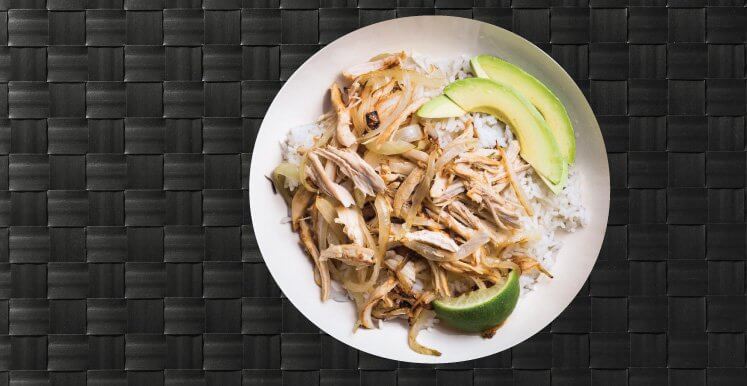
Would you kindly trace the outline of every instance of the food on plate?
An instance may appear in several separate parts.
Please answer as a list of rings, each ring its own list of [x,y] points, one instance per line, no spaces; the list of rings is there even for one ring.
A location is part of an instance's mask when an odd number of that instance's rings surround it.
[[[511,314],[520,296],[519,275],[516,270],[511,270],[506,281],[501,285],[494,285],[489,288],[474,290],[457,297],[451,297],[434,300],[432,304],[439,318],[450,325],[467,332],[494,332],[493,328],[497,326],[495,320],[504,321]]]
[[[467,57],[438,60],[402,53],[380,55],[342,71],[344,84],[332,84],[329,90],[332,109],[313,123],[292,128],[282,145],[283,159],[271,176],[273,186],[289,206],[291,228],[299,234],[300,244],[313,264],[314,281],[321,287],[321,300],[352,301],[357,319],[353,330],[380,328],[385,320],[404,319],[409,322],[408,345],[419,354],[440,355],[439,351],[417,341],[418,333],[439,321],[466,333],[482,332],[485,337],[492,336],[520,301],[520,294],[528,293],[542,276],[552,278],[550,270],[561,245],[555,234],[583,226],[587,219],[579,191],[579,176],[573,166],[575,146],[569,148],[567,139],[558,138],[573,127],[555,127],[562,119],[548,118],[548,114],[562,115],[538,86],[508,65],[479,55],[471,63]]]
[[[459,117],[465,115],[467,112],[445,95],[440,95],[433,98],[418,110],[417,115],[422,118],[442,118]]]
[[[530,101],[542,115],[557,141],[561,152],[568,163],[572,164],[575,159],[575,139],[572,124],[565,108],[553,92],[536,78],[513,64],[493,56],[487,55],[480,55],[471,58],[471,65],[476,75],[482,78],[488,78],[511,86]]]
[[[456,81],[445,88],[444,95],[469,112],[480,112],[490,114],[494,116],[511,127],[518,138],[520,145],[522,158],[530,164],[538,172],[554,183],[559,183],[566,163],[553,136],[541,114],[534,108],[529,101],[513,89],[502,84],[485,78],[468,78]]]

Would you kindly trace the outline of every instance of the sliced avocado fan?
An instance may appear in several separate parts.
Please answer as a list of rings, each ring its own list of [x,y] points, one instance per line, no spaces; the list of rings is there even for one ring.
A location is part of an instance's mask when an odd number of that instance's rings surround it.
[[[509,85],[525,97],[539,110],[558,143],[561,152],[569,165],[575,161],[575,138],[572,123],[564,106],[551,90],[535,77],[516,66],[499,58],[488,55],[474,56],[470,61],[473,71],[478,77],[487,78]]]

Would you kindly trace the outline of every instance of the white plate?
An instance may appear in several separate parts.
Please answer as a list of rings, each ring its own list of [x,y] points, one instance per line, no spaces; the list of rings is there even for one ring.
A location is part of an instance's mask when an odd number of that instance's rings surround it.
[[[490,355],[509,348],[527,339],[549,324],[572,300],[587,279],[598,255],[606,228],[610,196],[608,164],[601,132],[591,109],[582,93],[562,68],[540,49],[517,35],[489,24],[457,17],[421,16],[386,21],[357,30],[331,43],[306,61],[289,79],[271,104],[258,134],[251,162],[250,183],[251,215],[258,244],[269,270],[282,291],[301,313],[322,330],[344,343],[371,354],[399,361],[427,363],[443,363],[469,360]],[[280,195],[274,195],[266,178],[281,160],[280,142],[291,127],[314,121],[323,111],[328,87],[344,68],[367,60],[375,54],[405,50],[435,57],[453,57],[459,55],[492,54],[510,61],[537,77],[552,90],[566,106],[577,134],[577,168],[582,176],[583,203],[590,213],[590,223],[578,232],[560,237],[564,244],[552,269],[555,279],[541,280],[532,292],[521,298],[514,312],[491,340],[439,327],[420,333],[419,342],[442,352],[440,357],[422,355],[414,352],[407,346],[407,331],[405,323],[387,322],[382,330],[360,330],[354,334],[352,328],[356,318],[353,303],[320,302],[319,289],[313,281],[312,264],[297,244],[299,238],[281,220],[288,212]]]

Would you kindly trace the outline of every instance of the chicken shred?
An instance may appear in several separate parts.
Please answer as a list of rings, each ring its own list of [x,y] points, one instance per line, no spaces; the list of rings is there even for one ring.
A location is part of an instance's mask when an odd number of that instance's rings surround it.
[[[380,175],[354,151],[348,150],[337,149],[331,146],[324,148],[316,149],[316,153],[332,162],[339,168],[340,172],[344,174],[352,180],[356,188],[368,196],[374,196],[378,193],[386,190],[386,185]]]
[[[350,191],[346,189],[342,186],[336,183],[329,177],[316,154],[312,153],[308,155],[312,165],[312,172],[310,175],[320,189],[329,196],[335,198],[345,207],[349,207],[355,203],[355,201]]]
[[[349,109],[345,106],[342,100],[341,92],[337,84],[333,84],[330,88],[331,97],[331,101],[337,115],[336,136],[337,141],[343,146],[348,147],[352,145],[356,142],[356,138],[351,131],[350,127],[351,123],[351,118]]]
[[[319,256],[320,261],[335,259],[340,261],[345,264],[355,267],[367,266],[373,264],[374,250],[355,244],[344,244],[342,245],[333,245],[322,251]]]
[[[459,247],[454,240],[445,233],[425,230],[421,230],[419,231],[406,233],[404,237],[409,240],[427,244],[440,249],[450,252],[457,252]]]
[[[351,241],[353,243],[360,246],[365,246],[365,242],[366,242],[362,225],[359,220],[359,214],[357,209],[341,207],[336,209],[338,217],[334,220],[334,222],[343,226],[343,231]]]

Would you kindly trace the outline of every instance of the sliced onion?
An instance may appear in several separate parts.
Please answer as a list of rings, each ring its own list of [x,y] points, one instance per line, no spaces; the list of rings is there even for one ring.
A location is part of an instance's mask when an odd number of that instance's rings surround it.
[[[362,82],[368,79],[376,77],[387,77],[401,81],[406,75],[411,78],[414,83],[430,88],[435,88],[443,86],[448,81],[444,78],[425,75],[412,70],[408,70],[400,68],[392,68],[370,72],[361,76],[357,79]]]
[[[428,98],[420,98],[415,100],[396,116],[394,121],[388,126],[385,129],[382,133],[375,138],[375,142],[381,143],[389,140],[392,135],[410,115],[416,112],[422,105],[428,101]]]
[[[328,225],[328,244],[341,244],[345,238],[341,225],[334,221],[337,216],[337,214],[333,204],[326,198],[320,195],[316,199],[314,205],[319,214]]]
[[[314,217],[315,219],[315,233],[316,233],[318,249],[321,251],[326,249],[328,245],[327,240],[329,232],[329,225],[321,215],[319,215],[317,210]]]
[[[306,165],[308,158],[309,154],[315,149],[319,147],[324,146],[331,140],[335,131],[334,129],[327,129],[323,134],[314,144],[310,149],[306,150],[302,158],[299,168],[299,179],[301,183],[308,191],[316,193],[318,190],[310,185],[307,180],[306,173]]]
[[[369,164],[371,167],[375,168],[377,167],[385,161],[385,157],[381,156],[383,155],[369,150],[367,150],[364,154],[363,158],[365,162]]]
[[[436,162],[437,152],[433,151],[429,156],[425,176],[416,189],[412,199],[412,204],[408,210],[405,217],[405,228],[409,228],[416,215],[420,210],[423,201],[429,193],[431,181],[434,177],[436,171],[435,166]]]
[[[334,205],[326,198],[320,195],[316,197],[315,206],[318,211],[325,221],[331,224],[335,224],[335,219],[337,215]]]
[[[414,149],[403,153],[403,157],[410,160],[418,162],[427,163],[428,159],[428,154],[422,151],[417,149]]]
[[[289,179],[298,181],[299,177],[299,173],[298,166],[285,162],[283,162],[276,167],[273,171],[271,179],[276,191],[281,194],[286,203],[290,205],[292,197],[290,191],[286,185],[286,181]]]
[[[521,272],[528,272],[534,269],[536,269],[540,272],[553,279],[553,275],[548,272],[537,260],[529,256],[521,254],[518,254],[511,257],[511,260],[519,266]]]
[[[318,271],[319,271],[321,288],[321,298],[322,302],[326,301],[329,297],[330,277],[327,262],[319,260],[319,252],[315,244],[313,244],[310,230],[305,221],[301,221],[300,226],[301,240],[311,257]]]
[[[388,117],[396,106],[398,105],[404,93],[401,91],[396,91],[384,97],[377,101],[374,107],[379,117],[380,121]]]
[[[371,78],[365,83],[370,84],[371,84],[373,90],[381,89],[383,87],[388,83],[392,81],[390,78],[381,76],[382,77],[377,77]]]
[[[378,144],[371,142],[366,144],[367,149],[373,152],[377,153],[381,155],[395,155],[404,153],[409,151],[415,148],[415,146],[408,142],[396,140],[392,140],[394,141],[389,141]]]
[[[441,264],[437,264],[433,261],[428,260],[428,264],[432,275],[432,284],[437,293],[444,297],[450,297],[451,295],[448,286],[446,282],[446,275],[445,270],[441,268]]]
[[[519,184],[510,164],[510,161],[507,156],[505,151],[499,147],[499,149],[504,167],[509,178],[510,185],[511,185],[520,203],[524,208],[526,212],[529,216],[533,216],[533,211],[526,198],[522,188]]]
[[[307,190],[311,192],[318,193],[318,189],[317,189],[308,182],[307,173],[307,166],[308,156],[309,152],[306,152],[302,158],[299,168],[299,180],[302,186]]]
[[[378,128],[369,132],[360,139],[364,143],[371,141],[376,138],[395,122],[395,121],[405,110],[410,103],[413,96],[414,88],[411,86],[409,77],[404,77],[403,82],[403,86],[404,95],[399,100],[399,102],[389,115],[385,117],[380,117],[381,122]]]
[[[392,137],[393,140],[397,140],[407,142],[414,142],[419,140],[423,138],[423,133],[421,128],[419,124],[415,123],[399,128]]]
[[[360,208],[364,206],[365,202],[366,195],[358,189],[353,189],[353,197],[357,208]]]
[[[287,162],[282,162],[275,168],[273,173],[279,175],[285,176],[285,177],[298,180],[299,176],[299,171],[298,166]]]
[[[352,291],[363,292],[368,292],[374,285],[378,279],[383,259],[383,254],[386,250],[386,243],[381,246],[377,246],[376,242],[373,237],[368,226],[367,226],[360,210],[356,208],[361,226],[364,232],[364,237],[369,248],[370,248],[377,252],[374,258],[374,264],[370,268],[371,273],[368,279],[365,279],[368,268],[357,271],[360,276],[358,281],[348,281],[345,286],[348,289]],[[383,252],[380,251],[383,247]],[[374,204],[376,206],[376,200]]]
[[[367,84],[359,94],[360,102],[351,113],[351,117],[353,125],[356,131],[356,135],[360,135],[365,132],[368,128],[366,121],[365,116],[369,111],[373,102],[370,96],[372,91],[371,84]]]
[[[397,281],[390,277],[389,279],[371,292],[366,304],[363,308],[359,315],[359,319],[364,328],[374,328],[371,317],[371,312],[376,303],[389,293],[397,285]]]
[[[391,223],[391,209],[388,200],[383,194],[378,194],[374,202],[374,206],[378,221],[378,242],[379,246],[378,250],[380,257],[383,257],[386,251],[389,238]]]
[[[395,54],[385,52],[381,52],[383,53],[378,54],[370,59],[369,58],[369,62],[373,62],[378,60],[386,58]]]
[[[376,240],[374,239],[369,227],[368,227],[360,209],[355,207],[357,213],[360,226],[364,233],[364,236],[367,246],[375,251],[378,247],[377,248]]]
[[[416,165],[411,162],[398,157],[391,157],[387,159],[387,163],[391,171],[391,172],[404,175],[408,175],[415,169]]]
[[[310,203],[314,194],[302,188],[298,188],[291,201],[291,213],[292,227],[294,230],[298,229],[299,222]]]
[[[399,216],[401,212],[403,205],[412,194],[414,190],[418,187],[424,174],[423,170],[415,167],[400,185],[394,196],[393,206],[394,204],[394,213]]]
[[[457,260],[460,260],[474,253],[481,247],[486,244],[490,241],[490,235],[484,231],[480,231],[472,236],[468,241],[461,245],[456,253]]]
[[[516,270],[517,272],[521,272],[521,269],[518,264],[510,260],[504,260],[492,261],[495,259],[491,259],[491,261],[485,261],[484,264],[491,268],[503,269]]]
[[[411,349],[421,354],[435,356],[439,356],[442,354],[437,350],[426,347],[417,342],[417,336],[422,329],[426,328],[427,323],[435,317],[435,312],[430,310],[423,309],[420,313],[416,315],[414,320],[408,332],[408,344]]]
[[[426,216],[416,215],[413,220],[412,224],[416,226],[426,228],[432,230],[439,230],[444,229],[442,225],[436,221]]]

